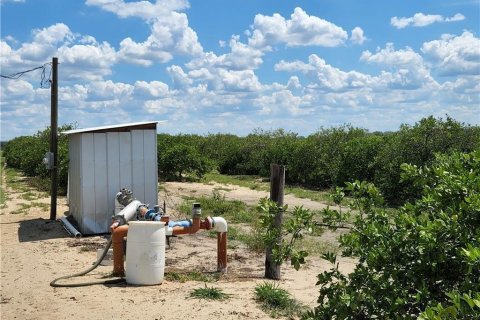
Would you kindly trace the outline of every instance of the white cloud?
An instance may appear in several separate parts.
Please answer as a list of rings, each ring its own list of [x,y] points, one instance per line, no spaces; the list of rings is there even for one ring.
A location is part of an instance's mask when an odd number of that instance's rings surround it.
[[[307,75],[310,80],[312,81],[309,87],[313,89],[318,89],[330,91],[338,91],[355,88],[362,87],[368,84],[372,79],[367,75],[354,71],[345,72],[326,63],[325,60],[314,54],[309,56],[308,63],[305,63],[301,61],[288,62],[282,61],[275,65],[275,71],[282,71],[293,72],[297,71]]]
[[[423,60],[421,56],[409,47],[406,47],[406,49],[400,50],[395,50],[393,43],[387,43],[385,49],[377,49],[377,52],[373,54],[368,50],[363,52],[360,58],[361,61],[372,62],[382,65],[387,66],[400,66],[406,67],[411,66],[415,67],[423,64]]]
[[[256,69],[263,63],[262,56],[265,54],[260,50],[256,49],[240,42],[238,36],[232,36],[229,45],[232,52],[218,56],[212,52],[205,53],[201,56],[191,61],[185,65],[190,69],[207,68],[226,68],[234,70],[239,70]]]
[[[97,6],[103,9],[103,10],[111,12],[122,18],[137,17],[147,20],[154,20],[161,16],[168,15],[171,11],[183,10],[189,7],[188,1],[180,0],[169,0],[157,1],[154,3],[147,1],[142,1],[126,2],[123,0],[86,0],[86,5]]]
[[[335,47],[341,45],[348,39],[348,35],[346,31],[332,23],[318,17],[308,15],[303,9],[296,7],[289,21],[276,12],[273,16],[267,16],[259,14],[256,15],[252,27],[252,35],[249,39],[248,44],[253,47],[265,50],[277,44],[284,44],[291,47],[300,46],[314,46]]]
[[[286,111],[292,116],[306,115],[312,113],[314,109],[306,107],[307,108],[303,107],[308,100],[309,99],[304,100],[305,97],[293,95],[290,90],[283,90],[275,92],[268,96],[264,95],[256,99],[253,103],[261,107],[259,111],[259,115],[267,115],[278,114],[282,112]]]
[[[439,74],[448,76],[471,75],[480,75],[480,39],[470,32],[466,31],[461,36],[443,35],[441,39],[424,43],[421,50],[427,57],[431,58],[438,70]]]
[[[88,100],[91,101],[121,100],[125,103],[131,95],[134,89],[132,85],[119,82],[114,82],[110,80],[105,81],[98,81],[89,83],[87,87]]]
[[[72,47],[64,46],[58,48],[57,54],[62,64],[63,71],[62,74],[65,78],[70,79],[95,80],[103,79],[103,77],[111,74],[111,68],[116,61],[116,53],[115,49],[111,47],[109,43],[105,42],[100,44],[96,43],[87,45],[80,44],[71,46]]]
[[[188,19],[186,14],[178,12],[189,7],[188,1],[176,0],[157,1],[153,3],[146,1],[142,1],[126,2],[122,0],[88,0],[87,5],[97,6],[107,11],[114,13],[121,18],[136,17],[143,19],[150,27],[151,33],[145,41],[137,41],[129,37],[123,39],[120,43],[119,58],[125,62],[148,66],[154,63],[164,63],[170,61],[176,55],[183,55],[193,57],[203,54],[203,49],[194,30],[189,27]]]
[[[245,70],[237,71],[233,70],[219,69],[218,71],[222,84],[222,89],[232,92],[241,91],[257,91],[261,89],[261,85],[258,79],[252,70]]]
[[[351,35],[350,40],[351,41],[355,44],[362,44],[368,39],[364,36],[364,32],[360,27],[356,27],[351,31]]]
[[[10,73],[17,71],[39,66],[50,61],[52,56],[57,56],[60,62],[59,73],[63,81],[75,80],[101,80],[105,76],[111,74],[111,69],[117,59],[117,53],[108,42],[98,43],[94,37],[88,35],[82,36],[73,33],[68,26],[62,23],[57,24],[41,29],[35,29],[32,33],[33,38],[31,42],[26,42],[20,45],[18,48],[12,47],[6,42],[0,41],[1,58],[3,73]],[[39,79],[39,73],[34,73],[23,76],[27,79]]]
[[[167,71],[171,78],[173,83],[174,87],[180,89],[185,88],[192,84],[193,82],[183,70],[180,66],[174,65],[173,65],[169,67],[168,66]]]
[[[134,85],[135,95],[142,97],[155,98],[164,97],[169,94],[169,86],[163,82],[157,81],[146,82],[144,81],[136,81]]]
[[[174,98],[168,97],[166,98],[154,100],[149,100],[145,101],[144,106],[144,108],[148,113],[153,114],[165,114],[173,109],[176,109],[183,108],[184,105],[182,101]]]
[[[445,21],[450,22],[460,21],[465,20],[465,16],[462,14],[458,13],[456,14],[450,18],[446,18]]]
[[[396,88],[413,89],[428,85],[436,85],[436,81],[432,77],[429,69],[420,55],[412,49],[408,47],[396,51],[392,43],[388,43],[384,49],[377,49],[377,52],[373,54],[368,50],[363,52],[359,60],[369,63],[374,63],[394,70],[396,72],[383,72],[382,78],[387,81],[388,81],[391,88]]]
[[[25,0],[0,0],[0,4],[6,3],[8,2],[21,3],[25,3]]]
[[[397,29],[401,29],[410,26],[418,27],[422,27],[430,25],[437,22],[454,22],[463,20],[466,18],[462,14],[458,13],[453,16],[449,18],[446,18],[440,15],[436,15],[417,13],[412,17],[403,17],[399,18],[395,16],[391,18],[391,25],[397,28]]]

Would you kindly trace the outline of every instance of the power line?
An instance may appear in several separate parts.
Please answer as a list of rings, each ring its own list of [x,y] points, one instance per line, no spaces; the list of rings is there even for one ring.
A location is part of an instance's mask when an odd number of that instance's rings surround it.
[[[16,80],[23,76],[24,74],[35,71],[36,70],[42,69],[40,85],[41,88],[50,88],[51,82],[51,76],[52,72],[51,67],[48,77],[46,77],[46,70],[47,66],[51,66],[53,64],[51,62],[47,63],[46,63],[41,66],[37,67],[27,70],[7,75],[0,74],[0,77],[3,78],[9,79]]]

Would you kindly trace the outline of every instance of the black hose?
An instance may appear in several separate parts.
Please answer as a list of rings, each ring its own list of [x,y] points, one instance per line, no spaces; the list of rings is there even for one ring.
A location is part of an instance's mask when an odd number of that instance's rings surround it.
[[[108,284],[113,284],[124,283],[126,279],[122,278],[112,279],[110,280],[96,281],[81,283],[58,284],[57,281],[64,279],[67,279],[75,277],[79,277],[87,274],[92,271],[99,266],[101,262],[107,254],[110,247],[112,243],[112,239],[110,239],[107,244],[101,256],[97,260],[92,267],[88,268],[88,269],[78,273],[66,276],[63,276],[53,280],[50,284],[50,286],[55,287],[78,287],[94,285],[99,284],[107,285]]]

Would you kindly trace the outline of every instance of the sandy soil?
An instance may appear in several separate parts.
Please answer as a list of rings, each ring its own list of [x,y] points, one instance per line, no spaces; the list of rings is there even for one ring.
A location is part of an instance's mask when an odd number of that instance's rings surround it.
[[[78,319],[175,319],[180,317],[184,319],[270,319],[269,313],[264,313],[254,299],[254,286],[263,282],[264,256],[255,254],[240,246],[228,251],[228,272],[219,281],[207,284],[232,295],[230,299],[222,302],[193,299],[188,296],[193,289],[203,287],[205,283],[195,281],[181,282],[164,280],[162,284],[153,286],[105,285],[71,288],[53,288],[48,284],[55,278],[88,269],[96,259],[96,251],[107,243],[107,236],[93,236],[76,239],[69,236],[58,221],[49,221],[49,208],[37,205],[22,211],[21,209],[32,202],[49,204],[49,198],[39,194],[35,200],[26,200],[18,193],[6,186],[9,199],[0,214],[1,240],[1,284],[0,311],[1,319],[65,319],[71,317]],[[198,234],[178,237],[166,253],[166,272],[186,273],[194,270],[207,274],[216,272],[216,239],[208,237],[206,233],[199,232]],[[317,274],[329,268],[329,264],[314,257],[305,267],[297,271],[287,265],[282,266],[282,279],[278,284],[287,290],[304,306],[315,307],[319,289],[315,285]],[[212,185],[185,183],[167,183],[159,196],[160,204],[165,199],[170,214],[174,215],[176,206],[180,203],[182,195],[210,194],[216,186]],[[237,199],[253,204],[268,194],[244,188],[228,186],[229,191],[224,191],[227,199]],[[110,277],[112,266],[100,266],[88,275],[77,280],[81,282]],[[287,196],[286,201],[292,205],[302,204],[309,208],[319,208],[324,205],[311,201]],[[65,198],[59,198],[57,215],[69,214]],[[353,270],[354,260],[341,259],[340,266],[345,273]],[[330,242],[336,235],[326,232],[323,237]]]

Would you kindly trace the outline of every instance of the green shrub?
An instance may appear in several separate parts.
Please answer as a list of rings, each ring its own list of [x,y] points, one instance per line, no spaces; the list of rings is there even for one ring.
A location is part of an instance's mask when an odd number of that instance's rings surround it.
[[[401,177],[408,180],[422,190],[422,197],[414,202],[405,204],[400,211],[392,215],[387,211],[379,208],[380,194],[372,184],[356,182],[348,186],[357,211],[354,227],[350,233],[340,237],[344,255],[358,257],[358,263],[354,271],[347,276],[339,272],[335,254],[326,254],[322,256],[333,264],[333,269],[317,275],[320,288],[319,305],[305,318],[324,319],[415,319],[425,312],[423,316],[435,319],[435,313],[442,314],[444,308],[455,309],[459,319],[474,319],[478,317],[480,305],[476,305],[480,290],[480,150],[468,154],[458,153],[437,156],[430,166],[422,167],[403,165]]]
[[[42,190],[49,191],[51,185],[47,182],[50,178],[50,171],[48,171],[43,163],[43,159],[46,152],[49,151],[50,133],[50,128],[45,129],[32,136],[24,136],[15,138],[7,142],[3,149],[4,156],[8,167],[19,170],[29,177],[36,177],[35,185],[41,187]],[[58,142],[58,153],[57,157],[58,165],[58,188],[59,194],[66,194],[68,175],[68,141],[66,136],[60,133],[64,131],[73,129],[73,125],[64,125],[58,128],[59,135]]]

